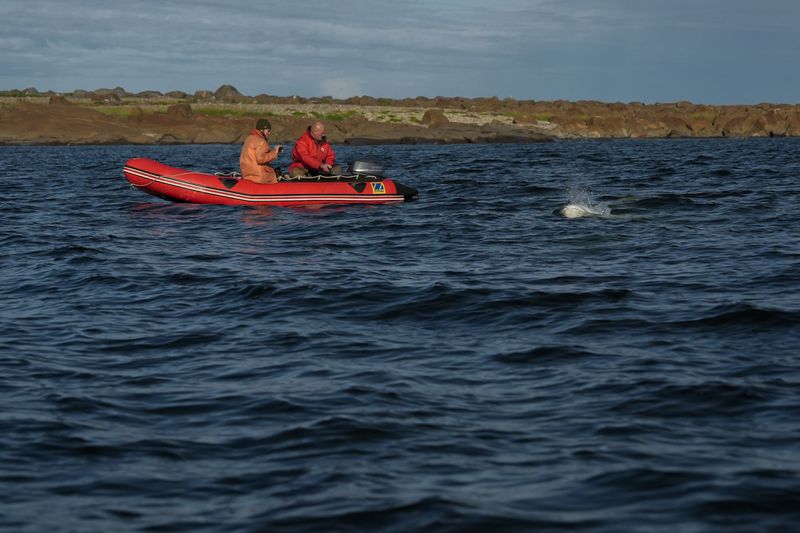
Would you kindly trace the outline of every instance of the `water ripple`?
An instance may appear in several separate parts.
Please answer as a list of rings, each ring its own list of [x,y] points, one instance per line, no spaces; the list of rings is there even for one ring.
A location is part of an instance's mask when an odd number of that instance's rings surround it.
[[[401,182],[420,189],[419,200],[403,205],[283,209],[170,204],[128,188],[120,172],[126,158],[141,156],[200,171],[234,167],[239,146],[0,147],[0,179],[3,183],[0,331],[0,482],[5,490],[0,528],[12,531],[294,531],[414,530],[779,531],[798,521],[798,360],[800,243],[795,139],[706,140],[561,142],[538,145],[340,147],[339,158],[378,157]],[[556,214],[569,200],[600,208],[597,216],[569,219]]]

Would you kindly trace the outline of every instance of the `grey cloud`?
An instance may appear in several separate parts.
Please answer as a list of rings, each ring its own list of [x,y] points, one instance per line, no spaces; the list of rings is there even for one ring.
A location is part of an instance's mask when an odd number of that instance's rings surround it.
[[[6,22],[0,35],[0,89],[27,86],[59,90],[121,85],[130,90],[195,90],[230,83],[249,95],[259,93],[316,95],[326,91],[358,90],[375,96],[492,95],[534,98],[665,99],[739,98],[746,90],[716,81],[712,73],[743,67],[760,74],[764,101],[789,93],[785,86],[799,83],[798,74],[777,71],[758,55],[763,50],[786,62],[800,52],[792,25],[800,15],[800,5],[788,0],[766,0],[757,4],[743,0],[675,0],[671,2],[610,0],[499,0],[491,4],[476,0],[341,1],[267,2],[234,5],[225,0],[163,0],[159,3],[142,0],[41,0],[35,3],[1,3],[0,16]],[[680,80],[693,77],[712,80],[690,90]]]

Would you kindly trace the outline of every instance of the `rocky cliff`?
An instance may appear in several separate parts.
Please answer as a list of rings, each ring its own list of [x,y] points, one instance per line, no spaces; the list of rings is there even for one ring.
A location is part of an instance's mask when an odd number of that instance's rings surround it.
[[[800,135],[800,106],[767,104],[727,106],[702,105],[685,102],[661,104],[550,101],[546,102],[491,98],[422,98],[394,100],[357,97],[341,100],[325,97],[312,99],[263,95],[252,97],[241,95],[233,86],[225,85],[214,91],[198,91],[192,95],[176,91],[164,94],[154,91],[132,94],[120,88],[79,91],[67,94],[41,93],[33,89],[0,92],[0,144],[99,144],[240,143],[249,132],[256,118],[267,115],[273,124],[273,142],[292,141],[314,120],[324,120],[328,126],[329,141],[336,143],[518,143],[548,141],[553,139],[792,136]]]

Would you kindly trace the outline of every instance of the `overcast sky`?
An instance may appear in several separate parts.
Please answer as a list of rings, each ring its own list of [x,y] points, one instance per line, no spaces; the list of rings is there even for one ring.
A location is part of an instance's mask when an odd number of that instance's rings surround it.
[[[246,96],[259,94],[345,97],[363,95],[396,98],[423,96],[497,96],[501,98],[663,102],[687,100],[699,103],[800,103],[800,0],[318,0],[236,2],[228,0],[0,0],[0,89],[74,90],[122,87],[131,92],[147,90],[192,92],[231,84]]]

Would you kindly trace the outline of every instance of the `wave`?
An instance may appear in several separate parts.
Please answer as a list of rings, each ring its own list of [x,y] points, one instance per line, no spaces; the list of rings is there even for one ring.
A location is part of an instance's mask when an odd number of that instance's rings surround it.
[[[420,189],[419,201],[396,206],[317,209],[261,209],[169,204],[129,190],[118,170],[133,150],[193,167],[235,166],[236,146],[62,148],[2,147],[25,169],[7,172],[3,275],[0,279],[0,391],[6,403],[0,426],[0,484],[6,485],[0,530],[75,530],[231,531],[488,530],[784,529],[797,521],[796,435],[799,332],[796,157],[800,140],[571,142],[535,145],[386,146],[369,149],[399,162],[403,182]],[[550,213],[568,202],[609,208],[609,216],[566,221]],[[36,179],[52,161],[54,179]],[[363,148],[342,146],[344,157]]]
[[[791,310],[771,309],[745,303],[737,303],[717,306],[705,311],[690,311],[696,317],[677,320],[664,320],[657,315],[630,316],[630,313],[623,313],[619,316],[598,318],[587,316],[578,324],[572,324],[563,331],[572,335],[590,335],[601,334],[613,331],[646,332],[652,335],[667,335],[672,336],[678,332],[698,332],[721,333],[727,332],[737,337],[782,330],[793,332],[800,318],[800,312]]]
[[[376,319],[440,318],[452,322],[473,321],[487,323],[525,321],[537,316],[544,318],[554,311],[561,309],[571,309],[591,305],[601,305],[607,302],[617,303],[629,297],[632,293],[627,290],[605,289],[576,292],[569,291],[563,292],[530,290],[521,292],[499,291],[486,287],[464,288],[438,283],[427,288],[411,291],[398,298],[382,298],[385,303],[379,304],[373,315]],[[363,293],[358,299],[364,300],[371,297]]]
[[[179,349],[183,349],[195,346],[202,346],[216,341],[222,338],[224,334],[203,330],[194,330],[182,332],[151,335],[146,333],[124,337],[119,337],[103,339],[98,337],[91,340],[95,343],[94,349],[100,352],[113,353],[129,353],[147,351]]]
[[[698,496],[688,510],[694,520],[714,525],[716,529],[741,529],[767,531],[783,531],[787,524],[800,522],[800,511],[798,507],[800,496],[795,473],[790,480],[780,476],[776,477],[771,471],[740,474],[734,473],[729,476],[730,482],[723,484],[718,484],[712,492]]]
[[[254,518],[256,522],[269,531],[353,531],[366,530],[411,531],[432,530],[445,532],[498,530],[503,531],[573,531],[577,529],[597,527],[604,523],[601,519],[572,517],[563,513],[529,510],[512,512],[510,508],[508,514],[502,516],[483,509],[481,503],[468,499],[463,502],[456,499],[430,495],[423,495],[413,499],[388,496],[368,496],[363,504],[352,509],[344,509],[319,505],[319,509],[311,509],[309,515],[302,517],[288,509],[270,511]]]
[[[721,327],[749,327],[760,328],[764,327],[793,328],[800,322],[800,311],[795,311],[767,308],[747,303],[736,303],[717,306],[705,312],[705,316],[691,320],[673,322],[672,325],[679,327],[694,327],[705,328],[710,327],[714,328]]]
[[[501,363],[517,365],[536,364],[548,362],[556,362],[569,361],[591,357],[598,355],[597,353],[586,349],[575,346],[561,345],[552,345],[548,346],[539,346],[526,350],[507,352],[494,355],[492,359]]]
[[[629,205],[636,208],[653,209],[681,208],[690,207],[694,208],[698,207],[698,203],[690,198],[683,194],[670,193],[660,195],[646,198],[642,198],[632,201]]]
[[[588,485],[607,490],[618,490],[630,494],[633,499],[635,493],[650,493],[651,497],[654,491],[659,491],[675,493],[684,493],[687,489],[686,485],[692,485],[709,481],[714,477],[704,472],[684,470],[671,470],[637,467],[609,471],[589,477],[586,481]]]
[[[776,392],[773,388],[725,381],[706,381],[693,384],[662,384],[652,383],[629,390],[628,397],[610,408],[614,412],[630,414],[658,419],[681,418],[699,418],[718,417],[724,414],[728,416],[739,416],[763,410],[764,406],[774,399]]]

